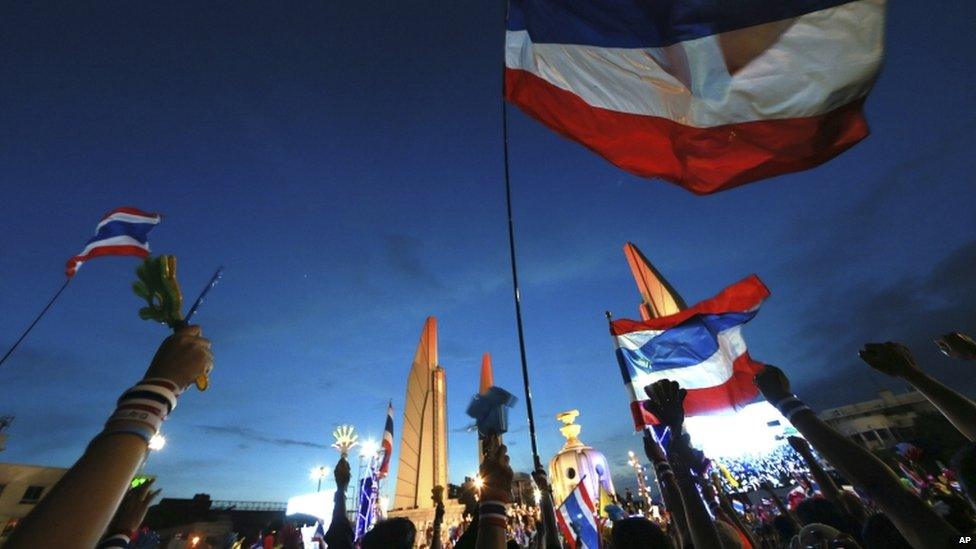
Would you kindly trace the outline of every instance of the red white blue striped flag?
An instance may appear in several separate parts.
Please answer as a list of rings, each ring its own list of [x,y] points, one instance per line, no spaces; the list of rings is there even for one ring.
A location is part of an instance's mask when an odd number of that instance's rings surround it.
[[[379,478],[385,478],[388,473],[390,463],[393,449],[393,412],[392,401],[388,406],[388,411],[381,446],[383,453],[382,461],[378,470],[378,474]]]
[[[81,253],[69,259],[66,266],[66,276],[71,279],[85,261],[96,257],[107,256],[132,256],[144,258],[149,256],[148,234],[161,220],[160,214],[148,213],[132,207],[123,207],[108,212],[97,225],[94,238],[89,239]]]
[[[642,321],[616,320],[610,324],[620,368],[631,399],[631,409],[637,430],[658,421],[641,406],[646,398],[644,387],[662,379],[675,381],[688,392],[684,402],[685,414],[689,416],[708,414],[741,407],[751,402],[759,393],[752,380],[764,365],[751,359],[740,329],[757,314],[760,305],[769,295],[769,291],[759,278],[753,275],[726,288],[716,296],[674,314]]]
[[[557,132],[584,145],[621,168],[638,176],[664,178],[698,194],[712,193],[771,176],[807,169],[829,160],[867,136],[868,128],[861,109],[880,69],[884,48],[885,0],[535,0],[510,0],[506,36],[505,98]]]

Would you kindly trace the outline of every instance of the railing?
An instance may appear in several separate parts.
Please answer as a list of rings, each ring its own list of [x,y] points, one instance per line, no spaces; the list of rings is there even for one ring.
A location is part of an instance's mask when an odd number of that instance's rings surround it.
[[[216,510],[256,511],[263,511],[284,512],[286,509],[286,503],[282,502],[242,501],[220,500],[213,500],[211,503],[211,509]]]

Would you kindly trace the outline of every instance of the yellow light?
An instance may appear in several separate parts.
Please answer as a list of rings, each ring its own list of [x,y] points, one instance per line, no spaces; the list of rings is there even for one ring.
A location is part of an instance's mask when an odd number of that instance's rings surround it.
[[[165,437],[162,434],[158,433],[152,436],[148,444],[148,449],[152,451],[158,451],[164,448],[167,441]]]
[[[191,538],[191,545],[192,547],[196,547],[200,541],[200,537],[198,536],[193,536],[195,537]]]
[[[480,491],[483,488],[484,484],[484,479],[479,475],[475,475],[473,479],[473,483],[476,489]]]

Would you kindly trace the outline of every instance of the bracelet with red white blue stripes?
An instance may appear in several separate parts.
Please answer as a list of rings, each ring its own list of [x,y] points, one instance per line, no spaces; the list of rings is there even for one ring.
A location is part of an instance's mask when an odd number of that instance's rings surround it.
[[[479,503],[479,527],[484,526],[497,526],[502,528],[506,528],[508,523],[507,512],[507,505],[500,501],[490,500],[486,500]]]

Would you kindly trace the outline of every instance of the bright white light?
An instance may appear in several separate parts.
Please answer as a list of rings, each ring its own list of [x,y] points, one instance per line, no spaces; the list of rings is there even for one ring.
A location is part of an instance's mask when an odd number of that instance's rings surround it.
[[[360,444],[360,455],[363,457],[370,457],[375,456],[379,452],[380,446],[378,442],[372,439],[368,439]]]
[[[541,504],[542,493],[540,489],[538,487],[534,487],[536,488],[533,488],[533,497],[536,504],[537,505]]]
[[[483,488],[484,484],[484,480],[480,475],[476,475],[473,477],[473,481],[474,487],[480,491]]]
[[[310,474],[310,480],[318,480],[327,478],[330,472],[329,468],[325,466],[319,466],[311,469]]]
[[[198,545],[200,541],[200,537],[198,536],[194,536],[191,540],[191,545],[192,547],[196,547]]]
[[[289,499],[287,503],[286,512],[287,516],[298,514],[303,514],[315,517],[323,521],[325,530],[328,530],[331,520],[334,504],[335,489],[329,489],[318,492],[296,496]]]
[[[764,454],[784,443],[784,435],[796,433],[791,425],[773,406],[766,402],[760,402],[746,406],[737,413],[731,414],[700,416],[686,418],[685,425],[694,446],[699,448],[708,456],[714,458],[726,457],[731,458],[754,454]]]
[[[162,434],[158,433],[152,436],[148,444],[148,449],[152,451],[158,451],[164,448],[167,441],[165,437]]]

